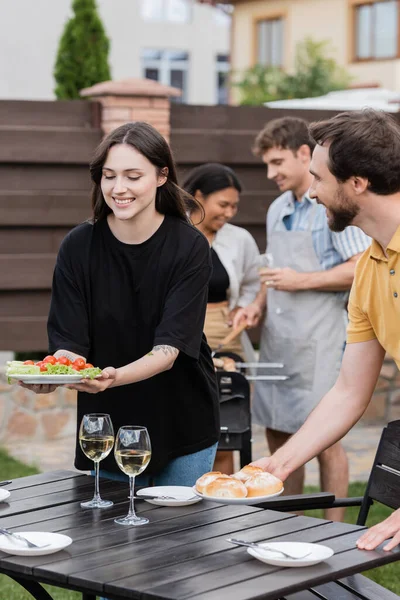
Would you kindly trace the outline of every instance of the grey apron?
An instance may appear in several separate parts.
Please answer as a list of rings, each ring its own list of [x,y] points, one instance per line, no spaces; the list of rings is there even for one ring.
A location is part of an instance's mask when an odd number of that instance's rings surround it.
[[[304,422],[311,411],[335,382],[339,372],[346,332],[346,317],[343,293],[311,291],[288,292],[268,289],[267,296],[267,315],[261,333],[260,362],[283,362],[285,367],[278,373],[290,376],[286,381],[275,382],[261,381],[256,382],[253,403],[253,418],[254,422],[279,431],[290,433],[296,432]],[[274,267],[289,267],[300,272],[310,272],[321,271],[321,266],[314,249],[311,230],[316,208],[314,204],[309,219],[309,229],[305,231],[288,231],[280,216],[272,225],[268,240],[267,251],[273,255]]]

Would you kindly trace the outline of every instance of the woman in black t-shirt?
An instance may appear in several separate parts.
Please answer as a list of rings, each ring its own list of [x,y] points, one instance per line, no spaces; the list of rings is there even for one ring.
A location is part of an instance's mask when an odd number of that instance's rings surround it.
[[[146,123],[136,122],[121,126],[106,137],[96,150],[91,166],[93,220],[72,229],[61,245],[54,273],[48,328],[50,350],[56,357],[65,356],[72,360],[79,356],[103,370],[101,379],[83,381],[73,386],[78,392],[78,426],[84,413],[105,412],[110,414],[116,431],[121,425],[143,425],[148,428],[152,445],[152,459],[146,471],[137,481],[147,485],[149,476],[157,484],[193,485],[201,474],[211,469],[219,436],[218,399],[214,370],[209,347],[202,332],[207,301],[208,285],[212,267],[207,239],[188,222],[185,202],[188,195],[178,187],[174,163],[168,144],[156,130]],[[93,464],[83,455],[77,439],[75,467],[88,471]],[[122,474],[110,454],[102,463],[103,473]],[[33,386],[36,392],[51,391],[51,386]]]

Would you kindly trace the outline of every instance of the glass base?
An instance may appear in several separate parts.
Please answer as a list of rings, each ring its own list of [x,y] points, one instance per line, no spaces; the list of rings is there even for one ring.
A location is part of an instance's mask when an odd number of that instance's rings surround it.
[[[81,502],[80,505],[83,508],[105,508],[113,506],[114,503],[112,501],[99,499],[94,499],[85,502]]]
[[[127,517],[123,517],[115,519],[114,518],[114,522],[120,525],[140,526],[149,523],[149,519],[143,517],[133,516],[125,516]]]

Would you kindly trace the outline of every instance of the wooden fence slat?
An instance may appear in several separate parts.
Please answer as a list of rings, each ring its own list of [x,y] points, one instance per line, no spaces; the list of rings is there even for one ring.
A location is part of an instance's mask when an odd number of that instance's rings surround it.
[[[0,316],[5,319],[30,316],[35,318],[40,317],[47,317],[49,311],[50,299],[50,290],[30,290],[8,291],[2,290],[0,297]]]
[[[67,234],[71,227],[40,227],[36,226],[31,228],[27,227],[0,227],[0,254],[53,254],[57,253],[62,240]]]
[[[45,192],[40,191],[32,192],[12,192],[0,190],[0,226],[27,226],[31,227],[56,226],[73,226],[85,220],[91,216],[91,210],[89,198],[89,194],[84,192]]]
[[[78,164],[82,163],[86,165],[90,160],[94,149],[101,140],[98,130],[74,128],[14,127],[0,126],[0,162],[9,163],[23,163],[27,162],[34,163]]]
[[[63,165],[55,164],[31,164],[27,163],[23,164],[12,163],[6,164],[0,160],[0,186],[3,191],[10,191],[23,192],[24,190],[33,191],[60,191],[67,193],[70,191],[87,191],[89,198],[90,187],[91,187],[89,171],[87,162],[81,165],[73,164],[67,164]]]
[[[51,101],[0,100],[0,124],[21,126],[25,125],[32,126],[36,126],[83,127],[89,128],[93,126],[93,105],[99,103],[85,100]]]
[[[0,272],[2,275],[0,279],[0,290],[27,290],[32,289],[39,290],[44,289],[49,290],[51,287],[52,276],[56,259],[56,255],[52,254],[22,255],[13,255],[0,255]]]
[[[47,316],[45,317],[32,317],[28,319],[24,319],[19,317],[13,319],[0,317],[0,350],[11,350],[15,352],[22,351],[43,351],[47,352],[48,345],[47,332]]]

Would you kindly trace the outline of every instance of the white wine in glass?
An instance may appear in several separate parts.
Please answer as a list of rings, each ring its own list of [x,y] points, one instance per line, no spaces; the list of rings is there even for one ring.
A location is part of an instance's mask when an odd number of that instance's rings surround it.
[[[79,440],[82,451],[86,456],[94,462],[95,470],[95,492],[92,500],[86,502],[82,502],[81,506],[85,508],[105,508],[113,505],[113,501],[102,500],[99,491],[99,462],[105,458],[112,450],[114,443],[114,432],[110,414],[93,413],[84,415],[81,422],[79,433]]]
[[[115,522],[122,525],[143,525],[149,522],[148,518],[139,517],[135,514],[134,505],[134,485],[135,477],[144,471],[151,459],[151,445],[149,435],[146,427],[138,426],[123,426],[118,431],[115,442],[114,453],[116,461],[120,469],[129,477],[130,493],[130,504],[129,511],[126,517],[116,518]]]

